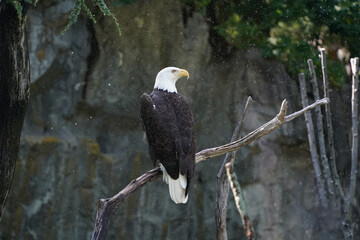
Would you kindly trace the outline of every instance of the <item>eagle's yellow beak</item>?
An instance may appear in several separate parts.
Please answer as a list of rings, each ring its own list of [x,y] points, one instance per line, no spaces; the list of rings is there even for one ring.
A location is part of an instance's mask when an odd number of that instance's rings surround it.
[[[187,77],[187,80],[189,78],[189,74],[187,70],[183,69],[180,69],[178,75],[180,77]]]

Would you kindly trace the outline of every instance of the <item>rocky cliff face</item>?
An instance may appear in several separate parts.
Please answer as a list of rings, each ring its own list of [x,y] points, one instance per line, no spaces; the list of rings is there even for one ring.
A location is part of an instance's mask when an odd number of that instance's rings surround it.
[[[198,150],[223,144],[228,142],[248,96],[252,96],[255,102],[247,118],[244,134],[248,133],[274,117],[278,112],[282,100],[287,99],[290,105],[288,111],[293,112],[301,108],[297,82],[288,77],[283,66],[277,62],[263,60],[255,49],[246,52],[234,51],[226,57],[216,57],[209,43],[209,29],[204,17],[196,13],[184,17],[187,10],[179,1],[138,0],[131,4],[113,9],[120,22],[122,37],[118,36],[111,18],[102,18],[95,26],[83,17],[64,35],[60,34],[67,22],[67,17],[74,1],[68,0],[58,1],[40,1],[38,6],[30,10],[28,18],[28,32],[31,62],[31,98],[23,130],[20,153],[14,182],[5,210],[0,229],[0,239],[89,239],[92,233],[97,199],[114,195],[135,178],[153,167],[147,153],[147,145],[143,140],[139,111],[139,97],[144,92],[151,92],[157,72],[167,66],[176,66],[187,69],[191,79],[178,81],[178,88],[189,100],[195,116]],[[322,239],[321,230],[330,229],[318,224],[318,201],[312,166],[309,157],[304,120],[297,119],[247,147],[240,150],[237,157],[236,170],[240,178],[252,222],[260,239]],[[134,194],[113,214],[108,239],[214,239],[215,233],[214,212],[216,192],[216,175],[223,158],[219,157],[197,165],[188,203],[184,205],[176,205],[170,200],[167,186],[159,180],[148,185]],[[230,239],[240,239],[243,235],[240,219],[231,196],[229,201],[228,222],[228,234]]]

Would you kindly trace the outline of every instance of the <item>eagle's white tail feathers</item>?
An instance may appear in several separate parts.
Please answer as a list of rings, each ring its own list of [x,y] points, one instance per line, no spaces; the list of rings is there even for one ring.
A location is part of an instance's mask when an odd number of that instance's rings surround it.
[[[186,175],[183,175],[179,174],[179,178],[175,180],[170,177],[162,164],[160,164],[160,167],[163,172],[163,181],[165,181],[169,186],[169,191],[171,199],[177,204],[182,203],[186,203],[188,199],[188,195],[185,196],[185,193],[187,185],[187,180]]]
[[[179,178],[180,184],[183,189],[186,189],[187,185],[187,179],[186,175],[183,175],[179,174]]]

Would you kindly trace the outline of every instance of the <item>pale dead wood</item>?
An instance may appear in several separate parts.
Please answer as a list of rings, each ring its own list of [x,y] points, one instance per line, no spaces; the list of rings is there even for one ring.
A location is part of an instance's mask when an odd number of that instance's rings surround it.
[[[351,160],[350,184],[348,195],[346,199],[344,208],[345,216],[346,221],[349,222],[351,219],[351,204],[354,198],[355,194],[357,177],[358,165],[358,126],[359,122],[358,111],[358,98],[359,76],[359,58],[351,58],[352,82],[352,95],[351,99],[352,113],[352,137]]]
[[[197,153],[195,160],[197,163],[215,157],[222,155],[228,152],[235,151],[243,147],[248,145],[258,139],[267,134],[271,132],[283,124],[288,122],[300,116],[306,112],[320,105],[324,105],[329,103],[329,98],[324,98],[319,100],[312,104],[290,115],[286,116],[285,115],[287,107],[287,102],[285,99],[283,102],[279,114],[274,118],[257,129],[240,139],[231,143],[216,147],[203,150]]]
[[[222,165],[217,175],[217,194],[215,214],[216,228],[217,233],[216,240],[227,240],[226,218],[227,214],[227,204],[229,193],[229,189],[230,185],[226,173],[225,168],[225,164],[229,162],[235,158],[235,152],[230,152],[232,153],[227,153],[225,157]],[[234,131],[230,142],[237,140],[240,136],[241,133],[244,126],[244,122],[248,111],[253,101],[251,97],[249,96],[245,105],[244,110],[241,117],[239,122]]]
[[[306,112],[315,108],[322,105],[327,105],[331,101],[326,97],[319,100],[317,100],[312,104],[296,112],[285,117],[284,121],[286,122],[284,123],[291,121],[296,118],[300,116]]]
[[[325,106],[325,111],[327,127],[327,141],[329,149],[331,171],[333,176],[328,180],[334,181],[336,187],[339,193],[339,199],[343,200],[343,206],[336,206],[336,202],[337,200],[334,191],[331,205],[332,203],[331,209],[341,208],[343,214],[341,223],[343,228],[344,239],[354,239],[354,229],[355,223],[352,218],[353,212],[353,202],[355,195],[356,186],[357,182],[358,166],[358,126],[359,122],[358,109],[358,98],[359,58],[352,58],[350,62],[351,63],[352,77],[352,96],[351,100],[352,114],[352,138],[351,161],[351,166],[349,186],[349,190],[347,194],[345,194],[340,183],[336,165],[335,153],[331,113],[329,104]],[[324,96],[329,98],[329,84],[326,71],[326,57],[325,50],[323,47],[320,51],[320,55],[322,67],[324,91]],[[311,61],[311,67],[309,63],[310,73],[315,75]],[[315,91],[314,93],[315,98],[317,98]],[[319,135],[320,140],[322,135]]]
[[[241,188],[241,186],[239,182],[236,174],[234,170],[235,158],[236,151],[230,153],[229,161],[225,164],[226,172],[226,174],[228,181],[230,184],[234,198],[236,206],[240,215],[245,233],[245,234],[249,240],[255,238],[255,232],[251,223],[250,216],[249,216]],[[248,104],[247,105],[246,103],[245,112],[243,116],[244,118],[248,109]],[[244,119],[242,119],[242,126],[244,123]]]
[[[315,110],[317,126],[318,140],[320,150],[320,154],[321,158],[326,158],[326,161],[328,161],[326,153],[325,137],[324,132],[323,120],[323,116],[321,112],[321,107],[316,107]],[[318,85],[314,66],[312,59],[308,59],[308,63],[310,75],[311,75],[312,91],[314,95],[314,99],[316,100],[320,99],[320,97]],[[343,189],[339,178],[337,168],[335,163],[334,165],[331,161],[330,163],[330,167],[335,186],[341,197],[343,199],[345,198]]]
[[[244,230],[245,230],[245,235],[246,235],[248,239],[253,239],[254,235],[254,231],[248,214],[247,209],[242,192],[241,187],[238,181],[237,176],[235,172],[231,162],[228,162],[225,166],[228,178],[233,194],[235,201],[236,206],[241,218]]]
[[[288,101],[284,100],[281,107],[279,114],[274,118],[257,129],[250,133],[246,136],[236,141],[220,146],[203,150],[197,153],[195,160],[197,163],[215,157],[222,155],[226,153],[235,151],[249,144],[265,135],[274,130],[278,127],[283,124],[287,108],[287,102]]]
[[[312,118],[310,112],[305,112],[305,120],[307,128],[308,136],[310,151],[315,173],[315,177],[319,195],[321,206],[324,208],[328,207],[328,201],[325,188],[324,186],[324,182],[322,177],[318,154],[313,123]],[[305,76],[302,72],[299,76],[300,89],[302,101],[304,107],[308,105],[308,100],[305,80]],[[324,167],[325,163],[323,163],[323,169],[325,173],[325,177],[330,172],[328,164]],[[315,110],[319,111],[318,106]],[[327,171],[324,170],[327,166]],[[330,179],[329,177],[326,179]]]
[[[281,106],[279,114],[276,117],[244,137],[234,142],[217,147],[202,150],[196,154],[195,159],[196,163],[207,160],[207,159],[222,155],[229,152],[235,151],[251,143],[274,130],[283,124],[292,120],[317,106],[329,103],[329,98],[324,98],[290,115],[286,116],[287,102],[285,99]],[[92,238],[94,240],[102,240],[106,238],[111,213],[117,209],[121,203],[125,201],[128,196],[146,184],[158,178],[161,174],[161,170],[157,167],[140,176],[129,184],[120,192],[112,197],[99,200],[97,207],[97,211]]]

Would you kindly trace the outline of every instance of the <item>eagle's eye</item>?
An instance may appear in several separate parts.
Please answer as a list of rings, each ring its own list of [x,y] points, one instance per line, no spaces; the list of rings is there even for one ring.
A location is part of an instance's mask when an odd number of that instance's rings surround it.
[[[174,73],[178,70],[171,70],[171,73]]]

